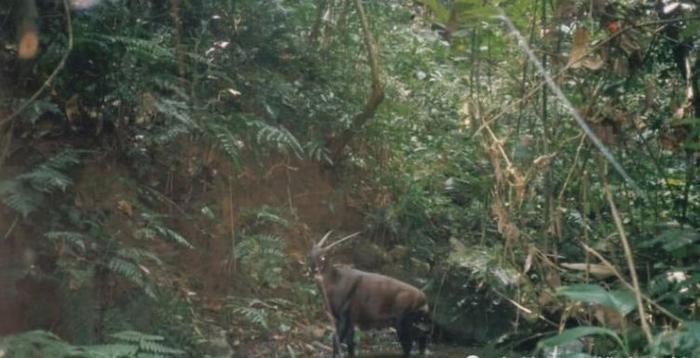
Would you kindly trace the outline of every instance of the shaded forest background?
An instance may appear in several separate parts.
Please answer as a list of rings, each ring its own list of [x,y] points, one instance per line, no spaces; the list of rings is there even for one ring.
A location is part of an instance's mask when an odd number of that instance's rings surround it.
[[[336,261],[396,277],[423,288],[429,296],[435,323],[433,338],[436,355],[455,347],[481,355],[538,354],[700,356],[700,200],[697,170],[700,148],[698,26],[700,9],[690,1],[636,0],[439,1],[281,0],[100,1],[16,0],[0,4],[0,307],[0,349],[12,356],[295,356],[326,355],[332,332],[317,290],[307,273],[306,253],[312,243],[328,231],[363,234],[334,255]],[[360,337],[362,352],[399,350],[390,335]]]

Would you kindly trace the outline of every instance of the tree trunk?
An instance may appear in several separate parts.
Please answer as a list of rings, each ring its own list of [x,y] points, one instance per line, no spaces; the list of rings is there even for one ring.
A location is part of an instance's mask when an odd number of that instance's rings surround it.
[[[384,85],[381,72],[379,65],[379,58],[376,44],[373,36],[370,30],[367,18],[361,0],[354,0],[357,11],[360,18],[365,46],[367,50],[372,82],[370,94],[364,107],[359,113],[355,114],[349,128],[345,129],[340,135],[332,139],[328,146],[330,150],[330,157],[335,164],[342,158],[343,152],[349,143],[362,128],[369,119],[372,118],[378,107],[384,98]]]

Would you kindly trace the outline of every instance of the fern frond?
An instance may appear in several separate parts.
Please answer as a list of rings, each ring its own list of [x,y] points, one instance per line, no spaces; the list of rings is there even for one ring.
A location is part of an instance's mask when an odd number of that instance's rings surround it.
[[[234,307],[233,312],[242,315],[248,322],[259,325],[263,328],[267,330],[268,328],[268,311],[264,308],[258,308],[245,306]]]
[[[47,113],[61,117],[63,116],[63,112],[59,108],[57,104],[50,100],[50,96],[42,99],[38,99],[31,104],[24,112],[22,117],[28,122],[33,125],[35,124],[38,119],[42,116]]]
[[[87,150],[81,150],[69,148],[70,149],[65,149],[47,160],[39,165],[38,168],[46,167],[61,171],[68,169],[82,162],[82,156],[91,152]]]
[[[140,351],[143,353],[149,354],[148,353],[160,355],[177,355],[184,354],[184,351],[177,349],[169,347],[151,340],[142,340],[139,344]]]
[[[194,128],[198,127],[197,123],[191,118],[189,106],[184,102],[170,99],[160,98],[154,104],[156,109],[167,118],[172,118],[176,120],[187,128]]]
[[[139,358],[166,358],[169,357],[161,354],[150,353],[146,353],[140,352],[134,357]]]
[[[145,259],[149,260],[153,262],[158,265],[162,265],[162,261],[153,253],[149,251],[138,248],[130,247],[132,248],[124,248],[117,250],[117,255],[125,259],[130,260],[137,262],[143,261]]]
[[[135,231],[134,236],[139,239],[151,240],[156,238],[157,234],[155,230],[149,227],[144,227],[146,228],[141,228]]]
[[[188,240],[178,233],[164,226],[155,225],[151,227],[163,238],[184,246],[188,248],[194,248],[194,246],[190,244]]]
[[[151,239],[155,238],[157,236],[184,246],[188,248],[193,248],[193,245],[190,244],[187,239],[178,233],[164,225],[161,220],[167,216],[145,212],[140,215],[147,221],[147,226],[137,231],[137,235],[144,238]]]
[[[105,42],[119,43],[124,45],[126,51],[142,56],[140,57],[153,62],[164,62],[175,63],[176,59],[173,52],[169,47],[161,46],[160,42],[150,39],[144,39],[132,37],[104,35],[92,33],[81,39],[81,41],[87,41],[95,40]]]
[[[122,341],[134,343],[139,343],[143,341],[147,341],[156,342],[164,341],[164,337],[157,335],[146,334],[138,331],[126,330],[127,331],[122,331],[111,334],[110,333],[110,337]]]
[[[90,346],[84,346],[80,348],[85,354],[77,354],[76,357],[108,357],[112,358],[133,357],[170,357],[182,355],[186,352],[182,350],[170,347],[158,342],[164,341],[164,337],[157,335],[152,335],[143,333],[136,331],[122,331],[110,335],[110,337],[119,342],[112,344],[106,344]]]
[[[255,211],[257,221],[262,222],[280,225],[280,226],[285,227],[289,227],[289,221],[276,211],[280,211],[274,207],[264,206],[259,209]]]
[[[145,285],[143,277],[143,273],[139,267],[134,263],[118,257],[115,257],[110,260],[108,264],[108,268],[113,272],[136,284],[140,287],[145,287]]]
[[[5,205],[19,213],[25,218],[30,214],[35,211],[43,204],[45,197],[42,193],[29,188],[21,182],[13,180],[1,182],[0,185],[0,196]]]
[[[286,307],[288,307],[294,305],[294,303],[286,299],[282,298],[271,298],[267,300],[270,304]]]
[[[267,259],[284,257],[285,255],[282,245],[282,240],[278,236],[263,234],[257,234],[244,237],[236,246],[236,255],[238,259],[247,256],[267,256]]]
[[[82,150],[66,149],[33,168],[31,171],[20,175],[11,180],[0,183],[0,196],[6,205],[26,217],[31,213],[38,209],[43,203],[45,199],[44,193],[50,193],[57,190],[65,191],[73,182],[71,178],[63,172],[67,170],[81,162],[81,155],[88,152]]]
[[[213,121],[212,121],[207,125],[207,129],[216,141],[217,146],[224,151],[232,162],[237,166],[239,166],[241,161],[240,146],[242,142],[228,128]]]
[[[321,142],[314,141],[310,142],[306,145],[308,156],[309,158],[318,162],[324,162],[331,165],[334,164],[330,156],[330,151],[326,148],[325,144]]]
[[[129,344],[104,344],[100,345],[84,346],[81,349],[84,354],[85,353],[84,357],[107,358],[112,358],[131,357],[135,356],[138,351],[138,346]],[[77,356],[83,356],[82,354]]]
[[[60,240],[64,241],[78,248],[82,251],[85,251],[85,242],[87,238],[84,234],[76,232],[58,231],[51,231],[44,234],[45,237],[51,240],[57,241]]]
[[[191,132],[191,128],[181,124],[180,123],[164,126],[160,126],[155,129],[151,137],[154,143],[159,144],[163,144],[172,143],[176,139],[181,136]]]
[[[259,120],[254,120],[250,124],[258,129],[257,138],[258,143],[266,143],[274,145],[280,150],[285,151],[291,150],[300,160],[303,156],[304,150],[295,136],[284,127],[276,127]]]
[[[65,191],[73,182],[71,178],[59,171],[48,166],[41,166],[33,171],[17,176],[15,180],[25,181],[31,185],[35,189],[42,192],[49,193],[57,190]]]
[[[152,79],[153,83],[160,89],[169,91],[177,95],[181,99],[186,101],[190,99],[190,95],[184,90],[179,78],[172,76],[168,76],[161,75]]]

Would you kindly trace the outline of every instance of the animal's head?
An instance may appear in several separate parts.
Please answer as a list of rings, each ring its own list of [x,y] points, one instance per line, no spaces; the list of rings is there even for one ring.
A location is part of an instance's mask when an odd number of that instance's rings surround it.
[[[432,321],[428,305],[426,304],[417,310],[410,313],[410,319],[412,323],[413,328],[417,334],[428,334],[431,330],[432,325]]]
[[[320,241],[312,246],[309,255],[309,263],[311,272],[314,276],[324,272],[330,265],[326,257],[327,253],[329,253],[331,248],[337,245],[358,235],[359,232],[354,233],[336,241],[330,245],[324,246],[324,244],[330,236],[332,232],[328,231]]]

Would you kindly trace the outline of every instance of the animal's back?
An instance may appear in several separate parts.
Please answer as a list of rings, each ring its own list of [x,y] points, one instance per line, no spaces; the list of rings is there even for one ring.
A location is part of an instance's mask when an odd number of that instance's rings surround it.
[[[341,268],[346,272],[345,276],[357,280],[351,303],[350,311],[354,321],[362,330],[373,329],[379,329],[394,326],[398,318],[407,312],[423,309],[427,311],[427,298],[423,292],[410,284],[401,281],[381,274],[366,272],[350,268]]]

